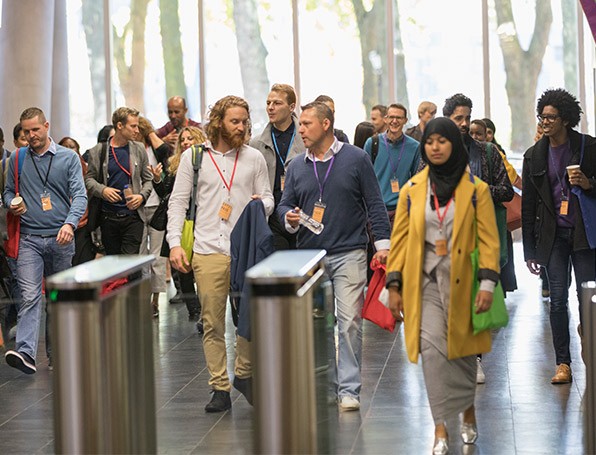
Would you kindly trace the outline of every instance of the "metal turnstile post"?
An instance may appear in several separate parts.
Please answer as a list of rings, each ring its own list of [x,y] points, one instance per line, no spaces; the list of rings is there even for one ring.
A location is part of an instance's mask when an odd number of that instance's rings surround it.
[[[315,339],[313,325],[313,290],[324,274],[323,259],[326,254],[324,250],[278,251],[248,271],[246,276],[250,286],[251,304],[253,364],[253,389],[255,413],[254,452],[268,454],[317,453],[317,427]],[[326,340],[321,348],[326,350]],[[325,380],[327,376],[323,371],[322,375]]]
[[[582,313],[582,354],[586,368],[586,379],[584,431],[585,439],[585,453],[596,453],[596,282],[591,281],[582,283],[581,287]]]
[[[141,278],[140,269],[154,261],[154,256],[107,256],[101,259],[83,264],[52,276],[47,279],[46,292],[49,297],[50,325],[54,367],[54,424],[56,453],[156,453],[155,393],[154,380],[151,292],[149,280]],[[128,276],[129,282],[102,296],[102,290],[106,284]]]

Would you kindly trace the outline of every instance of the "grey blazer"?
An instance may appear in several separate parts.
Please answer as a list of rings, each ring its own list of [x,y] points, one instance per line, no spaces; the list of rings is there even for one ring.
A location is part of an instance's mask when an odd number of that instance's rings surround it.
[[[151,172],[148,168],[148,157],[145,147],[142,143],[134,141],[129,141],[129,151],[133,168],[131,177],[134,194],[140,194],[143,198],[143,203],[137,211],[142,220],[145,221],[145,212],[144,205],[153,189],[152,182],[153,177]],[[90,198],[91,196],[102,198],[102,191],[107,187],[108,169],[108,155],[103,164],[103,178],[101,182],[98,181],[102,144],[97,144],[89,150],[88,157],[88,169],[85,178],[85,184]],[[107,151],[109,154],[109,145]]]

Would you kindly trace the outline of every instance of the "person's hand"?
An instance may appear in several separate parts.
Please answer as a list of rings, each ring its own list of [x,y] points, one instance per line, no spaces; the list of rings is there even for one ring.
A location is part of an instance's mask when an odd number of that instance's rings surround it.
[[[286,220],[290,226],[295,227],[293,228],[298,227],[300,218],[300,213],[301,209],[299,207],[295,207],[295,209],[293,210],[288,211],[285,216]]]
[[[174,130],[173,130],[161,139],[163,140],[163,141],[173,147],[175,147],[178,137],[178,133]]]
[[[59,245],[65,245],[73,241],[74,237],[74,230],[71,224],[64,224],[59,231],[57,235],[56,240]]]
[[[569,171],[569,181],[571,185],[575,185],[579,186],[584,190],[589,190],[591,187],[589,179],[585,175],[580,169],[574,169]]]
[[[482,313],[488,311],[491,307],[493,299],[493,294],[492,292],[480,290],[476,295],[475,304],[475,309],[476,314]]]
[[[130,210],[137,210],[141,205],[143,201],[143,197],[139,194],[135,194],[128,196],[126,199],[126,207]]]
[[[177,270],[184,273],[187,273],[191,271],[191,266],[185,252],[181,246],[177,246],[172,248],[171,248],[169,257],[171,265]]]
[[[261,195],[259,194],[254,194],[251,196],[251,200],[254,200],[261,199]]]
[[[26,212],[25,204],[20,204],[22,205],[16,206],[10,205],[8,208],[11,213],[16,216],[19,216]]]
[[[526,261],[527,266],[530,272],[531,273],[535,275],[539,275],[541,270],[541,266],[539,265],[535,259],[530,259]]]
[[[382,249],[384,250],[380,250],[375,253],[372,259],[376,259],[377,260],[382,264],[386,264],[388,256],[389,250],[387,249]]]
[[[396,287],[388,287],[389,295],[389,307],[388,307],[392,314],[394,318],[398,321],[403,321],[403,315],[404,311],[403,304],[403,300],[401,295]]]
[[[151,172],[153,176],[153,179],[155,183],[159,183],[161,180],[161,176],[163,168],[162,164],[158,162],[157,166],[153,167],[154,166],[148,165],[147,167]]]
[[[120,190],[111,187],[107,187],[103,189],[102,194],[102,198],[107,201],[111,203],[116,203],[122,200],[122,198],[120,194]]]

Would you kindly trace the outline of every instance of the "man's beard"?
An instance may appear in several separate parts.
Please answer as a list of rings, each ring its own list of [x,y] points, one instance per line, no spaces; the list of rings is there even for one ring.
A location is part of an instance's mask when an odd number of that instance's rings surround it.
[[[245,142],[245,137],[244,133],[240,134],[236,133],[230,133],[224,125],[221,130],[221,136],[224,141],[234,149],[240,149]]]

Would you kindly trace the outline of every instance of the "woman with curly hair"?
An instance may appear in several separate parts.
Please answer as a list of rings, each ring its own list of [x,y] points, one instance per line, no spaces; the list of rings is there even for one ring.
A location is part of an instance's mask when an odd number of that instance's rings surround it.
[[[165,230],[167,222],[167,209],[169,198],[173,188],[182,153],[193,145],[205,142],[206,137],[202,130],[196,127],[190,126],[186,126],[181,129],[178,135],[174,153],[167,161],[165,172],[161,163],[151,169],[154,176],[153,183],[155,191],[161,199],[160,206],[156,212],[161,215],[155,215],[161,219],[154,219],[151,222],[155,229]],[[202,333],[202,325],[200,321],[200,304],[195,290],[194,283],[193,272],[184,273],[173,270],[173,274],[177,274],[180,287],[183,301],[185,302],[189,315],[189,320],[196,321],[198,330]],[[165,257],[169,257],[169,246],[164,237],[161,250],[160,255]]]
[[[560,88],[545,91],[537,101],[537,116],[543,131],[543,136],[525,152],[523,165],[522,226],[524,256],[530,273],[539,275],[542,269],[546,269],[550,288],[550,321],[556,360],[556,372],[551,381],[552,385],[572,382],[568,305],[570,278],[568,271],[573,267],[579,303],[581,282],[596,280],[595,251],[588,242],[584,220],[577,195],[596,199],[596,139],[573,130],[579,123],[582,111],[578,101],[572,94]],[[572,170],[566,170],[569,165],[580,165]]]

